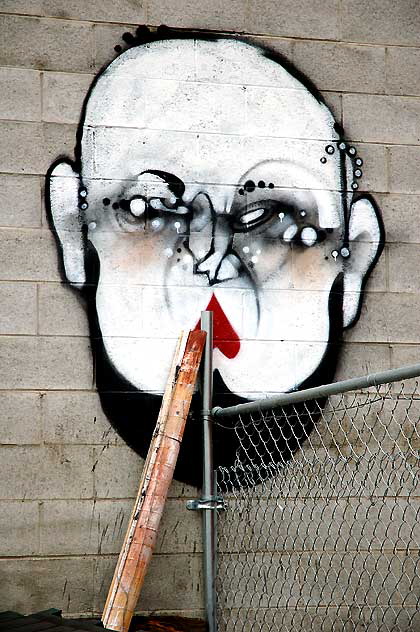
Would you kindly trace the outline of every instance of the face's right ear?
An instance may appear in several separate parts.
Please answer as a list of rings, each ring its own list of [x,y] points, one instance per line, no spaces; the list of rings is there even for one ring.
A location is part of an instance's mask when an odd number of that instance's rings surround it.
[[[79,174],[73,168],[72,162],[60,161],[53,166],[47,177],[47,197],[49,201],[52,221],[61,246],[65,273],[68,280],[71,284],[79,288],[83,287],[86,280],[84,261],[84,241],[78,203],[78,195],[80,184]]]

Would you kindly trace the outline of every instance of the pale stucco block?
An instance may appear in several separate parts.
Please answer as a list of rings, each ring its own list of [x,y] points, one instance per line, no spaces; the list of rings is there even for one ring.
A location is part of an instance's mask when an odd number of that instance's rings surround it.
[[[39,285],[39,333],[42,335],[59,335],[82,336],[88,336],[89,332],[85,306],[82,299],[77,292],[68,285],[64,284],[49,283]]]
[[[317,38],[332,40],[339,39],[339,4],[337,0],[318,1],[304,0],[297,4],[291,0],[285,0],[280,5],[269,0],[250,0],[248,11],[247,30],[252,32],[283,36]]]
[[[143,464],[143,460],[133,451],[127,446],[110,446],[112,445],[101,448],[95,448],[94,468],[95,482],[95,496],[98,498],[134,498],[137,494]]]
[[[342,122],[342,95],[338,93],[330,91],[331,92],[321,92],[321,96],[322,96],[327,106],[332,113],[336,121],[341,124]]]
[[[420,65],[420,48],[398,47],[387,47],[386,67],[387,90],[390,94],[407,95],[420,95],[420,75],[419,71]]]
[[[43,107],[42,120],[50,122],[63,123],[69,124],[73,123],[77,124],[80,120],[83,102],[94,77],[93,75],[70,73],[59,73],[45,72],[43,75]]]
[[[142,458],[139,456],[126,445],[118,446],[107,445],[102,448],[95,448],[95,456],[94,460],[95,466],[95,496],[98,498],[133,498],[137,495],[140,478],[144,462]],[[168,494],[168,498],[183,498],[187,499],[197,497],[197,489],[179,482],[173,479]]]
[[[224,31],[241,31],[246,30],[246,4],[240,0],[233,0],[227,4],[221,0],[215,0],[211,5],[203,0],[180,0],[175,4],[170,0],[159,0],[148,4],[147,17],[148,23],[155,25],[163,24],[174,27],[209,29],[220,29]]]
[[[388,247],[386,244],[381,254],[380,258],[371,272],[364,288],[365,292],[385,292],[388,287]]]
[[[24,556],[35,555],[39,553],[39,503],[28,500],[23,501],[2,501],[0,504],[0,558],[4,556]]]
[[[37,291],[36,284],[22,283],[4,283],[0,282],[0,334],[36,334],[37,330]]]
[[[319,90],[331,90],[347,92],[354,92],[383,93],[385,78],[385,48],[376,46],[360,46],[342,43],[332,43],[312,41],[295,41],[293,48],[292,61],[314,84]]]
[[[11,227],[39,227],[41,223],[41,190],[40,177],[8,175],[0,175],[0,188],[2,192],[2,199],[0,203],[0,226]]]
[[[61,277],[58,270],[57,249],[54,238],[51,232],[47,230],[31,229],[2,229],[0,233],[0,279],[4,280],[47,281],[60,281]]]
[[[107,445],[122,441],[112,428],[101,407],[97,393],[91,392],[46,392],[42,400],[43,437],[46,443],[59,444],[68,444]]]
[[[399,147],[395,146],[388,149],[389,155],[390,191],[398,193],[420,193],[420,180],[419,175],[420,153],[420,147]],[[411,142],[416,142],[413,131]]]
[[[389,369],[390,367],[390,350],[388,345],[347,343],[343,345],[340,355],[336,374],[334,379],[337,381]],[[345,342],[348,338],[348,333],[345,333]]]
[[[121,48],[117,50],[125,50],[127,47],[122,37],[124,33],[129,32],[135,36],[136,26],[132,24],[119,25],[113,24],[94,24],[93,28],[94,48],[94,57],[95,71],[100,71],[120,54],[115,49],[116,45]]]
[[[142,591],[141,598],[136,609],[139,613],[152,611],[156,613],[196,610],[201,608],[203,603],[201,570],[202,564],[202,558],[200,554],[192,555],[175,554],[173,555],[157,555],[153,556]],[[108,558],[96,559],[94,594],[95,604],[93,608],[97,611],[102,611],[117,560],[117,556]]]
[[[3,484],[0,493],[5,499],[22,499],[91,498],[93,494],[93,457],[92,448],[84,446],[61,446],[29,447],[5,446],[1,448],[2,457],[0,466]]]
[[[401,552],[396,555],[392,553],[362,552],[327,552],[321,553],[303,553],[300,560],[300,574],[303,579],[301,598],[303,603],[310,606],[315,606],[319,603],[335,603],[339,600],[349,603],[372,605],[404,604],[414,606],[416,602],[419,588],[419,579],[416,575],[416,552],[407,553]]]
[[[8,122],[1,122],[0,127],[0,149],[1,153],[0,168],[5,173],[28,174],[39,174],[44,176],[53,161],[60,155],[72,156],[76,139],[76,126],[52,123]]]
[[[418,316],[420,305],[420,300],[418,294],[402,293],[381,293],[367,293],[362,310],[360,320],[356,328],[349,332],[348,340],[355,342],[380,342],[384,343],[401,342],[417,342],[420,338],[420,322]]]
[[[0,15],[0,29],[3,35],[0,44],[0,64],[4,66],[11,66],[62,71],[83,72],[90,72],[93,67],[93,51],[92,28],[90,24],[53,19],[49,19],[4,15]]]
[[[420,99],[415,97],[385,96],[345,94],[343,98],[343,123],[349,137],[357,141],[381,143],[414,144],[420,141]]]
[[[0,444],[39,444],[41,441],[41,396],[37,393],[9,392],[2,392],[0,395]]]
[[[25,614],[44,610],[51,607],[52,602],[65,613],[92,613],[92,585],[94,562],[92,558],[54,559],[37,559],[29,560],[0,560],[0,571],[2,578],[0,585],[0,601],[5,607],[12,607],[17,611]]]
[[[387,167],[387,162],[386,149],[383,145],[363,144],[357,144],[356,147],[358,154],[363,160],[362,170],[363,175],[359,182],[360,191],[369,192],[385,192],[389,190]]]
[[[370,0],[366,2],[362,0],[355,0],[351,2],[347,1],[343,3],[341,15],[341,37],[346,40],[368,43],[381,43],[411,45],[417,46],[420,27],[420,15],[418,11],[418,5],[416,0],[405,0],[401,2],[395,2],[391,0]]]
[[[390,345],[391,349],[391,368],[397,368],[409,365],[418,364],[420,360],[419,356],[418,343],[410,345],[400,344],[394,344]],[[414,392],[417,397],[420,391],[419,384],[420,386],[420,380],[418,377],[402,382],[396,382],[393,387],[393,392],[399,393],[402,387],[404,392],[409,394]]]
[[[44,146],[45,171],[50,167],[52,162],[56,160],[58,156],[62,156],[64,155],[72,159],[74,155],[74,148],[76,144],[77,125],[50,123],[44,123],[42,127],[42,131]]]
[[[25,0],[4,0],[1,5],[0,9],[0,13],[17,13],[25,15],[40,15],[52,17],[100,22],[104,21],[117,22],[121,22],[131,21],[140,23],[145,20],[145,3],[141,0],[94,0],[87,3],[83,0],[72,0],[68,2],[65,0],[31,0],[28,2]]]
[[[79,338],[39,337],[21,337],[1,336],[0,341],[0,381],[4,389],[12,389],[16,388],[27,389],[90,389],[92,385],[92,363],[88,340]]]
[[[397,243],[399,242],[420,244],[420,224],[418,217],[420,206],[420,196],[412,194],[380,194],[376,196],[376,200],[381,211],[386,230],[386,241],[389,243]]]
[[[389,246],[389,266],[390,288],[391,292],[420,292],[420,244],[393,244]]]
[[[102,555],[119,554],[134,505],[134,499],[100,500],[96,499],[89,500],[44,501],[41,508],[40,538],[42,555],[91,554]],[[202,551],[201,536],[201,515],[197,512],[188,511],[184,500],[167,499],[158,532],[155,554],[196,553]]]
[[[41,117],[41,88],[40,73],[36,71],[30,70],[7,68],[0,68],[0,119],[7,119],[29,121],[39,121]]]
[[[109,553],[108,548],[117,549],[111,551],[119,554],[122,545],[126,527],[131,510],[131,501],[102,502],[95,499],[88,500],[58,500],[44,501],[41,506],[40,519],[40,555],[97,555]],[[114,546],[108,546],[115,542]],[[109,510],[108,505],[112,506]]]
[[[45,173],[44,167],[46,166],[45,153],[43,142],[42,128],[39,123],[19,122],[2,122],[0,125],[0,171],[7,173],[16,173],[41,174]]]

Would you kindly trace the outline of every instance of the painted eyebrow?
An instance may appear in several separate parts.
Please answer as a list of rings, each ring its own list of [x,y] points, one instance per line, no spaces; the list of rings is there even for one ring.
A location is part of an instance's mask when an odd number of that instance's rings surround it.
[[[140,173],[137,177],[139,177],[145,174],[151,174],[156,176],[165,181],[168,185],[169,190],[178,198],[182,198],[185,191],[185,185],[183,181],[175,175],[165,171],[149,169],[144,171]]]

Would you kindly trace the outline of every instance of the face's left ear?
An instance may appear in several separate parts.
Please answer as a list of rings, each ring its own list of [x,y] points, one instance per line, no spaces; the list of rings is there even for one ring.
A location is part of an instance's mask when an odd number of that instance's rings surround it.
[[[67,279],[74,287],[82,288],[86,280],[84,264],[84,243],[80,213],[78,205],[78,192],[80,184],[79,174],[74,170],[73,165],[70,161],[63,160],[53,165],[47,177],[47,196],[51,213],[51,217],[57,237],[61,246],[64,268]]]
[[[383,248],[384,240],[384,232],[383,223],[378,211],[369,198],[363,197],[352,203],[349,222],[349,243],[350,257],[344,261],[343,271],[344,275],[343,322],[344,328],[350,327],[356,321],[361,309],[362,290],[369,275],[379,258]]]

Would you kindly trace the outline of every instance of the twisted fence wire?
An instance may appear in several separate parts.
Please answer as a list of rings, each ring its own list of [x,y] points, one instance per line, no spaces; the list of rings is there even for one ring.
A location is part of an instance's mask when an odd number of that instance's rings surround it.
[[[420,630],[420,490],[419,482],[420,428],[420,394],[417,381],[406,381],[333,396],[326,401],[313,401],[268,411],[236,416],[232,427],[241,445],[233,468],[220,467],[217,472],[218,492],[227,502],[227,510],[218,514],[218,544],[217,607],[219,632],[332,631],[407,632]]]

